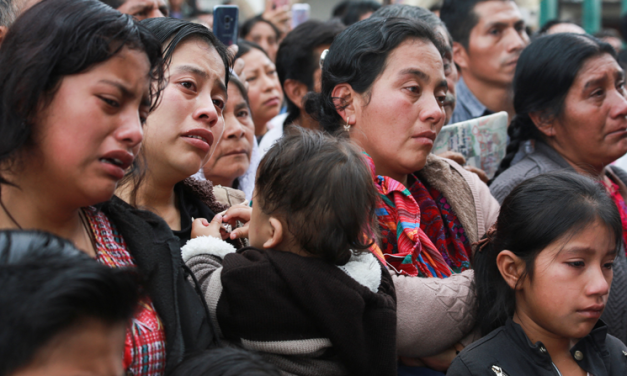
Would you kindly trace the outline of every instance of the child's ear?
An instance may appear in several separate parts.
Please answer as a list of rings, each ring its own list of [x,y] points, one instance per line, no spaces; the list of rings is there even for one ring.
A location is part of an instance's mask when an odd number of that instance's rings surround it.
[[[263,244],[263,248],[268,249],[276,249],[283,241],[283,226],[280,220],[274,217],[269,217],[269,221],[271,228],[271,237]]]
[[[511,251],[507,250],[503,250],[498,254],[496,262],[497,262],[497,266],[503,278],[510,287],[515,290],[520,289],[522,285],[520,279],[524,274],[526,267],[525,262]]]

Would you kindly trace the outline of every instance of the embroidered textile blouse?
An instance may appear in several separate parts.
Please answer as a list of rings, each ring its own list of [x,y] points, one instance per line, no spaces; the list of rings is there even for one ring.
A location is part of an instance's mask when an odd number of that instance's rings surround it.
[[[419,179],[412,175],[409,176],[410,189],[392,178],[375,174],[374,162],[366,153],[366,159],[370,167],[379,196],[376,212],[382,237],[381,249],[371,249],[378,257],[383,256],[387,264],[398,273],[412,276],[445,278],[454,273],[458,273],[470,267],[470,245],[460,222],[444,196],[435,189],[426,187]]]
[[[130,326],[127,330],[123,364],[127,374],[146,376],[160,376],[164,375],[166,360],[165,350],[166,346],[164,328],[150,298],[144,295],[133,318]],[[136,264],[127,249],[126,243],[115,227],[104,214],[93,207],[85,208],[85,212],[97,245],[97,261],[110,267],[128,267],[135,268]]]
[[[627,243],[627,205],[619,190],[619,185],[610,179],[611,185],[610,187],[603,181],[604,186],[610,195],[617,207],[620,215],[623,229],[623,240],[626,245]],[[626,248],[626,254],[627,252],[627,246]]]

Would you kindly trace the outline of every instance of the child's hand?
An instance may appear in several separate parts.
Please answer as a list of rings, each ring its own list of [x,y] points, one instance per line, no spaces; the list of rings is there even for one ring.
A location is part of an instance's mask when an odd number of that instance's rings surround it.
[[[248,236],[248,232],[249,224],[252,212],[252,208],[244,204],[239,204],[241,205],[236,205],[228,209],[224,214],[223,220],[231,225],[234,229],[230,234],[230,239],[247,238]],[[241,227],[235,229],[237,220],[245,224]]]
[[[220,229],[222,224],[222,217],[220,214],[216,214],[210,223],[204,218],[199,218],[194,220],[192,224],[191,239],[195,238],[199,236],[212,236],[222,240]]]

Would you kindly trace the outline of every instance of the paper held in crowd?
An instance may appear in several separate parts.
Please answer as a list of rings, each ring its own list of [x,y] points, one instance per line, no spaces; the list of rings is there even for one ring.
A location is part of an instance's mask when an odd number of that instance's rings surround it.
[[[506,153],[507,139],[508,116],[506,112],[501,112],[449,125],[443,127],[435,141],[432,151],[435,155],[447,151],[458,152],[464,156],[468,165],[482,169],[487,174],[490,179],[493,177]]]

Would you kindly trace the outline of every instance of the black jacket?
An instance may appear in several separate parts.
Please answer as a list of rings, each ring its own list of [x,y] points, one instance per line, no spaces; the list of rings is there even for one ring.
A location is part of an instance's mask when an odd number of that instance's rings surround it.
[[[178,237],[174,236],[167,224],[158,216],[150,212],[134,208],[115,196],[111,200],[98,207],[118,229],[137,265],[140,273],[145,281],[144,285],[164,325],[166,338],[166,373],[170,372],[175,366],[183,360],[184,355],[206,349],[213,345],[216,341],[204,302],[198,292],[187,280],[188,274],[182,260]]]
[[[541,342],[532,344],[520,326],[510,319],[502,326],[463,350],[453,362],[446,376],[489,375],[526,376],[530,375],[543,376],[558,376],[559,374],[552,362],[551,358]],[[607,328],[600,320],[590,334],[582,339],[571,349],[571,353],[581,368],[595,376],[627,376],[627,347],[621,341],[607,333]]]

